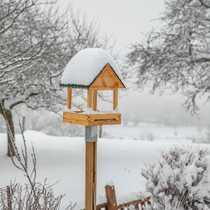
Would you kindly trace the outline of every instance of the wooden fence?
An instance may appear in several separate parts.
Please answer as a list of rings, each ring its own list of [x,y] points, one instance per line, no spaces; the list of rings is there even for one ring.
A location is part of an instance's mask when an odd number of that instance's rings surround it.
[[[142,200],[140,199],[128,202],[123,204],[117,205],[116,199],[115,190],[114,186],[110,186],[106,185],[105,188],[106,193],[107,203],[100,204],[96,206],[96,210],[102,210],[100,209],[111,210],[125,210],[125,208],[127,208],[132,205],[134,206],[136,210],[140,210],[140,209],[144,210],[145,204],[150,204],[150,197],[145,198],[147,199]]]

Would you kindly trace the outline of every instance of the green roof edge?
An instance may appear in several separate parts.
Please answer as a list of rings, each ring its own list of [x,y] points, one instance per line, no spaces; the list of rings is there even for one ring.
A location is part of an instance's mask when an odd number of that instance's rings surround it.
[[[89,89],[90,86],[81,85],[71,84],[60,84],[60,87],[69,87],[76,88],[85,89]]]

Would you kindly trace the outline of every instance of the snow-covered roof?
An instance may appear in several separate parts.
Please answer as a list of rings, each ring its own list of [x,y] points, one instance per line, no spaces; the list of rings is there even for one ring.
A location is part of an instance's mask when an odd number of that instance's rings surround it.
[[[63,86],[77,88],[86,88],[88,89],[95,80],[100,74],[106,66],[108,63],[115,74],[124,86],[123,82],[122,81],[122,77],[118,66],[111,55],[106,51],[104,49],[98,48],[88,48],[78,52],[69,62],[66,67],[62,75],[61,82],[60,86]]]

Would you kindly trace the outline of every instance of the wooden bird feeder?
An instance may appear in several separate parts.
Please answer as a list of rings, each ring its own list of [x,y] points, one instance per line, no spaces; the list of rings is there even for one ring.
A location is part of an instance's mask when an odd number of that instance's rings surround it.
[[[80,51],[78,54],[76,54],[69,63],[64,71],[60,86],[67,87],[67,106],[70,111],[63,111],[63,122],[68,123],[78,124],[88,126],[106,125],[121,124],[121,114],[119,113],[112,112],[104,114],[99,111],[94,113],[94,114],[83,111],[71,111],[72,95],[72,89],[87,89],[87,108],[91,108],[93,111],[97,111],[97,90],[113,90],[113,111],[118,107],[118,88],[126,88],[122,81],[118,68],[114,60],[106,51],[101,49],[95,48],[91,48]],[[77,66],[77,62],[86,63],[86,65],[82,65],[83,69],[77,69],[81,66]],[[101,58],[101,53],[103,56],[102,62],[95,60]],[[74,84],[76,80],[77,84]],[[114,67],[118,69],[115,70]],[[86,80],[87,77],[88,83]]]
[[[97,154],[97,125],[108,125],[121,124],[121,114],[116,111],[118,104],[118,88],[125,88],[117,65],[112,57],[105,50],[96,48],[89,48],[91,49],[86,49],[79,52],[70,60],[63,73],[60,86],[67,87],[67,110],[63,112],[63,122],[76,124],[85,125],[86,156],[85,161],[86,168],[85,181],[85,210],[91,210],[96,209],[96,196]],[[113,111],[105,114],[97,110],[97,90],[109,90],[113,91]],[[87,89],[87,111],[74,111],[71,109],[72,99],[72,89],[77,88]]]

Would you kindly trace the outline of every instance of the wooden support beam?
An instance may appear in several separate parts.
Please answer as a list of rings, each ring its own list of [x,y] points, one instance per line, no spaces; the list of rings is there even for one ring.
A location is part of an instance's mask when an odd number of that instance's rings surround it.
[[[88,210],[93,210],[93,177],[93,146],[93,142],[86,142],[86,179],[85,186],[86,184],[85,195],[85,209]]]
[[[67,87],[67,105],[68,109],[71,109],[72,95],[72,88],[71,87]]]
[[[97,90],[93,90],[93,110],[96,111],[97,109]]]
[[[87,106],[88,108],[92,108],[92,90],[88,89],[87,96]]]
[[[117,108],[118,104],[118,89],[114,89],[116,90],[113,90],[113,110],[115,110]]]
[[[96,208],[96,181],[97,173],[96,175],[97,163],[97,142],[87,142],[86,140],[86,176],[85,183],[86,187],[85,188],[85,210],[95,210]]]
[[[94,153],[93,162],[94,162],[93,169],[93,174],[94,190],[94,210],[96,210],[96,205],[97,193],[96,195],[97,189],[97,142],[93,142],[93,155]]]
[[[115,192],[115,190],[114,186],[110,186],[106,185],[105,187],[107,202],[108,210],[116,210],[118,209],[117,204]]]

